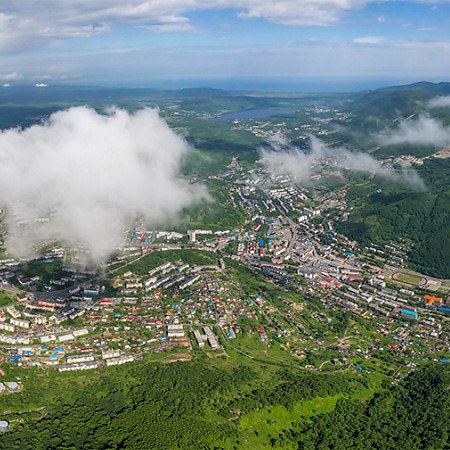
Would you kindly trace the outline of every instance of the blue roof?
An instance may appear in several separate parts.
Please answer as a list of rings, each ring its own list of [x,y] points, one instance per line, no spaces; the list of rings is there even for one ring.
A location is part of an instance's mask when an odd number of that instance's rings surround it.
[[[407,309],[403,309],[401,310],[402,314],[404,314],[412,316],[417,317],[418,313],[416,311],[412,311]]]
[[[10,357],[10,360],[20,360],[21,358],[22,357],[18,355],[14,355]]]

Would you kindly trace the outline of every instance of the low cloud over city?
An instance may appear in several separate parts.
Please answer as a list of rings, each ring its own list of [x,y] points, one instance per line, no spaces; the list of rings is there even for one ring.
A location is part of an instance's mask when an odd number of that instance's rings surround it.
[[[385,166],[368,154],[349,150],[341,147],[335,148],[328,147],[316,137],[311,137],[310,151],[306,152],[292,145],[281,136],[277,136],[269,142],[270,147],[261,150],[264,163],[269,172],[276,175],[289,175],[298,182],[308,182],[314,174],[320,174],[331,170],[341,172],[345,170],[362,173],[373,174],[387,179],[393,182],[407,185],[414,189],[424,190],[425,186],[418,174],[413,169],[405,168],[398,170]]]
[[[148,225],[157,225],[175,217],[183,208],[197,202],[206,196],[206,189],[200,185],[192,185],[180,177],[179,170],[183,158],[189,151],[189,145],[160,118],[157,110],[145,109],[131,114],[121,109],[110,109],[103,115],[87,107],[74,107],[54,114],[46,122],[22,130],[18,128],[5,130],[0,135],[0,207],[5,208],[8,233],[7,248],[16,255],[30,255],[35,245],[43,241],[56,240],[73,246],[80,245],[89,251],[91,260],[99,261],[108,256],[119,243],[124,230],[136,217],[143,217]]]
[[[392,129],[388,129],[378,134],[376,137],[377,142],[383,145],[411,144],[416,145],[430,145],[438,147],[442,147],[450,144],[450,127],[445,126],[441,121],[426,114],[421,114],[415,119],[401,121],[398,127]],[[440,106],[445,106],[445,100],[440,100]],[[440,97],[440,99],[446,99],[446,97]]]

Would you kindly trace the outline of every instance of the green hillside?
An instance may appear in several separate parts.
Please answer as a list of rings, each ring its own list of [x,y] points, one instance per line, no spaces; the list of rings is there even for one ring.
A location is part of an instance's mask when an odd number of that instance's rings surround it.
[[[423,82],[410,85],[390,87],[376,90],[362,96],[350,104],[349,111],[356,116],[352,122],[354,126],[363,126],[373,128],[377,127],[376,119],[383,122],[378,122],[378,128],[382,125],[386,124],[400,117],[406,117],[420,112],[426,110],[425,102],[436,96],[450,95],[450,83],[441,83],[437,84]]]
[[[430,99],[440,96],[450,95],[450,83],[430,83],[423,82],[405,86],[397,86],[380,89],[367,93],[361,94],[347,104],[346,110],[351,116],[349,120],[344,122],[336,121],[337,131],[334,137],[338,137],[348,145],[363,149],[372,149],[377,148],[375,154],[380,157],[398,156],[404,154],[411,154],[419,156],[429,156],[437,149],[433,146],[408,144],[409,145],[392,145],[379,147],[379,143],[375,139],[376,134],[390,128],[394,129],[401,121],[406,119],[413,120],[421,114],[425,114],[439,120],[445,125],[450,125],[450,108],[429,108],[428,103]]]
[[[13,425],[9,433],[2,435],[0,450],[54,450],[185,449],[252,449],[267,448],[290,449],[393,449],[398,450],[445,449],[448,443],[448,372],[442,367],[428,366],[413,373],[401,385],[371,387],[369,378],[353,374],[316,374],[254,363],[250,366],[233,367],[234,363],[224,360],[209,361],[203,360],[165,364],[136,363],[93,373],[43,374],[39,370],[28,372],[23,381],[26,387],[19,400],[5,397],[1,407],[2,413]]]
[[[394,242],[404,238],[411,244],[410,258],[413,265],[420,270],[428,274],[446,278],[450,277],[450,180],[448,176],[450,172],[450,160],[432,159],[426,161],[424,165],[418,168],[419,173],[426,183],[428,191],[419,193],[406,191],[400,191],[394,187],[383,186],[381,192],[373,192],[373,188],[368,187],[354,186],[350,188],[349,198],[357,207],[356,211],[351,215],[348,221],[340,224],[340,228],[351,238],[359,241],[367,245],[371,243],[384,243],[390,241]]]

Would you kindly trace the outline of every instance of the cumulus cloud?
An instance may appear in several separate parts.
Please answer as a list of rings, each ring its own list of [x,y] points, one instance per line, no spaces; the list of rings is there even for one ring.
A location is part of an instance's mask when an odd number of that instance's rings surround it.
[[[450,96],[439,96],[433,98],[428,101],[427,106],[430,108],[437,108],[450,107]]]
[[[405,120],[400,123],[398,127],[386,130],[376,135],[376,139],[380,144],[385,145],[410,144],[423,145],[430,145],[442,147],[450,144],[450,127],[446,127],[438,120],[422,113],[416,120]]]
[[[268,171],[275,175],[288,175],[300,183],[309,181],[315,175],[333,171],[341,173],[345,170],[379,176],[388,179],[393,182],[407,185],[418,190],[424,190],[425,186],[418,174],[412,169],[403,168],[399,171],[384,166],[377,160],[366,153],[351,151],[341,147],[333,148],[328,147],[315,137],[311,137],[310,150],[306,152],[292,145],[281,136],[276,136],[269,142],[270,148],[261,150],[263,161]]]
[[[340,19],[343,12],[359,8],[370,2],[370,0],[305,0],[301,2],[294,0],[280,0],[276,2],[268,0],[265,1],[257,0],[242,1],[238,0],[231,0],[227,2],[237,8],[242,8],[241,17],[250,18],[262,18],[279,24],[297,26],[323,26],[336,24]]]
[[[71,38],[90,37],[94,35],[108,32],[116,26],[124,26],[147,27],[156,31],[193,31],[188,14],[195,11],[204,10],[233,9],[242,18],[250,19],[254,18],[263,19],[279,24],[298,26],[323,26],[337,23],[344,12],[364,6],[374,0],[288,0],[170,0],[165,1],[143,0],[96,0],[75,2],[71,0],[41,0],[37,2],[26,2],[18,0],[0,3],[0,48],[7,50],[17,50],[24,46],[29,47],[39,46],[44,42],[57,38]]]
[[[5,208],[8,233],[6,246],[17,255],[28,255],[37,243],[52,241],[59,241],[71,246],[80,245],[89,250],[93,261],[99,261],[107,257],[119,243],[124,231],[137,218],[143,218],[147,224],[157,226],[174,217],[185,207],[205,198],[207,192],[203,186],[190,184],[179,175],[180,165],[184,156],[189,152],[189,146],[185,140],[172,131],[155,110],[145,109],[132,114],[120,109],[110,109],[104,116],[87,107],[76,107],[54,113],[45,123],[25,129],[10,129],[0,132],[0,207]]]

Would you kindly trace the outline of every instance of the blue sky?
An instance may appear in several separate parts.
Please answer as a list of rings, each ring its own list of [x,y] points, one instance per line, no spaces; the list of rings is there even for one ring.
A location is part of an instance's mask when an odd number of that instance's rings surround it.
[[[144,86],[214,84],[218,86],[291,88],[324,84],[332,89],[373,87],[378,85],[425,80],[446,81],[450,72],[450,0],[391,1],[349,0],[66,0],[9,0],[0,3],[0,82],[5,85],[24,83],[59,84],[63,83]]]

